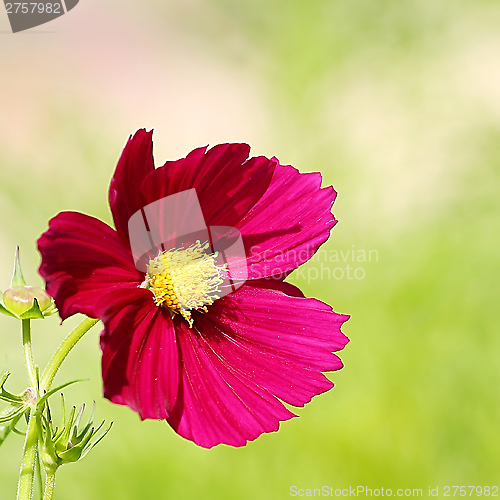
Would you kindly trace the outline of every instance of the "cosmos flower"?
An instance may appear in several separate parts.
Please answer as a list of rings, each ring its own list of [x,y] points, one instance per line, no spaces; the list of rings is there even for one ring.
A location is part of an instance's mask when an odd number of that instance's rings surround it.
[[[126,144],[110,186],[109,201],[116,231],[98,219],[77,212],[63,212],[54,217],[37,243],[42,256],[40,271],[63,320],[78,312],[103,320],[104,327],[101,337],[104,396],[113,402],[131,407],[144,419],[166,419],[176,433],[206,448],[222,443],[240,447],[264,433],[278,430],[279,423],[295,416],[283,403],[302,408],[314,396],[329,390],[334,385],[322,372],[339,370],[343,365],[334,352],[342,349],[348,341],[340,329],[349,316],[334,313],[331,307],[315,299],[305,298],[299,289],[283,280],[296,268],[310,259],[325,240],[336,222],[331,210],[336,194],[332,187],[320,188],[321,174],[301,174],[292,166],[281,166],[276,158],[255,157],[248,159],[250,147],[245,144],[225,144],[193,150],[187,157],[155,168],[152,151],[152,133],[140,129]],[[206,226],[214,228],[209,241],[176,235],[170,242],[138,261],[130,232],[132,219],[159,200],[176,199],[173,195],[195,192]],[[231,238],[221,228],[242,236],[243,257],[223,264],[220,252],[212,251],[217,243]],[[180,228],[190,223],[181,206],[159,211],[159,225],[175,220]],[[232,264],[234,280],[228,280]],[[224,292],[230,281],[232,289]]]

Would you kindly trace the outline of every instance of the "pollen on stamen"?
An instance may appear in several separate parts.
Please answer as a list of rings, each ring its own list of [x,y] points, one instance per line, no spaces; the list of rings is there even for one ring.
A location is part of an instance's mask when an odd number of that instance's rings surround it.
[[[166,307],[174,313],[180,314],[187,322],[190,328],[194,325],[191,315],[191,311],[196,310],[208,312],[207,306],[212,305],[219,297],[220,291],[219,287],[223,282],[222,273],[226,267],[215,264],[219,253],[210,254],[205,252],[209,247],[208,241],[202,244],[198,239],[196,243],[186,248],[175,248],[162,252],[154,259],[149,262],[147,275],[140,287],[152,290],[156,306]]]

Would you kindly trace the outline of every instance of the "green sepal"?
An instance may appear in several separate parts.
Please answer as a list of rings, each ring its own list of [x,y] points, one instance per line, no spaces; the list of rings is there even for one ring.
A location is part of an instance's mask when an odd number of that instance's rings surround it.
[[[67,421],[65,417],[65,407],[63,394],[62,397],[62,419],[60,428],[53,429],[51,420],[50,409],[48,403],[46,404],[47,418],[41,411],[37,410],[42,431],[42,438],[41,457],[45,467],[50,470],[54,471],[60,466],[66,463],[76,462],[86,456],[93,447],[102,440],[112,427],[112,422],[109,426],[93,443],[92,440],[104,425],[104,420],[97,428],[92,426],[95,414],[95,402],[94,402],[90,417],[84,428],[79,433],[78,428],[81,422],[85,406],[83,404],[77,413],[75,405],[73,406]]]
[[[0,292],[0,312],[6,315],[13,317],[18,317],[13,313],[11,312],[4,306],[3,301],[3,294],[4,293]]]
[[[57,455],[55,451],[55,444],[52,435],[52,427],[50,422],[39,410],[36,414],[39,428],[42,429],[42,439],[40,449],[40,457],[46,470],[56,471],[59,466]]]
[[[75,446],[64,452],[58,454],[58,456],[61,461],[61,463],[70,463],[78,461],[81,457],[83,451],[79,446]]]
[[[72,439],[73,442],[80,442],[83,437],[92,427],[93,422],[95,417],[95,413],[96,405],[94,400],[93,404],[92,411],[86,426],[84,427],[80,433],[81,434],[77,434],[77,427],[75,427],[74,434],[73,438]],[[83,405],[82,408],[83,410]]]
[[[62,461],[67,462],[73,462],[77,461],[81,458],[83,451],[95,432],[94,428],[90,428],[87,434],[82,437],[81,441],[76,444],[73,444],[73,446],[65,451],[59,453],[59,457]],[[57,443],[56,448],[57,450]]]
[[[94,442],[88,445],[84,450],[81,458],[83,458],[106,436],[111,429],[113,425],[112,421],[108,427],[98,439]],[[94,434],[98,432],[99,429],[103,426],[104,422],[104,420],[99,427],[96,430]]]
[[[58,310],[54,302],[49,308],[44,311],[43,312],[43,316],[46,317],[51,316],[58,313]]]
[[[26,286],[26,283],[23,276],[20,263],[19,252],[19,247],[17,247],[16,246],[14,271],[11,283],[11,288],[15,287],[19,287]]]
[[[55,432],[53,435],[53,441],[57,440],[64,431],[66,419],[66,411],[65,404],[64,395],[65,394],[61,393],[61,409],[62,407],[61,414],[61,423],[58,432],[57,427]]]
[[[76,411],[76,407],[73,406],[67,423],[62,433],[59,438],[55,442],[55,450],[58,456],[62,453],[68,449],[68,444],[69,442]]]
[[[114,422],[111,422],[107,429],[103,433],[94,443],[90,443],[91,439],[96,435],[103,426],[105,422],[104,421],[96,428],[90,427],[79,443],[69,450],[60,454],[60,458],[67,462],[71,461],[75,461],[85,457],[90,451],[93,448],[103,439],[110,430]]]
[[[34,302],[32,308],[27,311],[26,311],[20,315],[19,316],[20,319],[44,319],[44,316],[39,306],[38,301],[35,297],[33,300]]]
[[[11,311],[6,308],[3,302],[3,293],[0,292],[0,313],[13,317],[17,319],[43,319],[46,317],[51,316],[58,313],[58,310],[54,302],[49,308],[42,312],[39,306],[38,300],[34,298],[34,302],[31,308],[20,315],[18,315]]]

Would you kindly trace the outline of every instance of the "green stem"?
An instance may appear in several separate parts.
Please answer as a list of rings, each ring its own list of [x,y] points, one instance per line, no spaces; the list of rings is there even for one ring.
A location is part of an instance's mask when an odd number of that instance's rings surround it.
[[[48,391],[56,374],[64,360],[71,350],[76,344],[92,327],[98,323],[99,319],[86,318],[70,333],[57,350],[48,364],[41,378],[40,387],[40,393],[42,394],[46,391]]]
[[[45,490],[43,498],[43,500],[52,500],[55,486],[55,471],[56,470],[52,471],[46,469],[46,475]]]
[[[38,429],[37,420],[35,415],[36,409],[31,409],[30,414],[24,449],[23,461],[22,461],[19,481],[18,485],[17,500],[32,500],[33,494],[33,488],[35,472],[35,466],[37,457],[38,441]]]
[[[37,455],[36,466],[36,470],[38,483],[39,489],[39,495],[40,499],[42,499],[43,493],[42,470],[41,472],[40,450],[38,449]]]
[[[25,361],[26,366],[29,380],[32,388],[38,393],[37,380],[36,369],[34,363],[31,341],[31,336],[30,319],[23,319],[22,322],[23,342]]]

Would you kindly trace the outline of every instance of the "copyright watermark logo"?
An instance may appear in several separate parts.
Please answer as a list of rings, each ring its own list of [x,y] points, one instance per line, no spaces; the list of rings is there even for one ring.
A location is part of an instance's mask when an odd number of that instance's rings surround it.
[[[24,31],[49,22],[65,14],[74,8],[78,4],[79,0],[45,0],[34,2],[14,2],[4,0],[4,5],[6,9],[11,27],[13,33]]]

